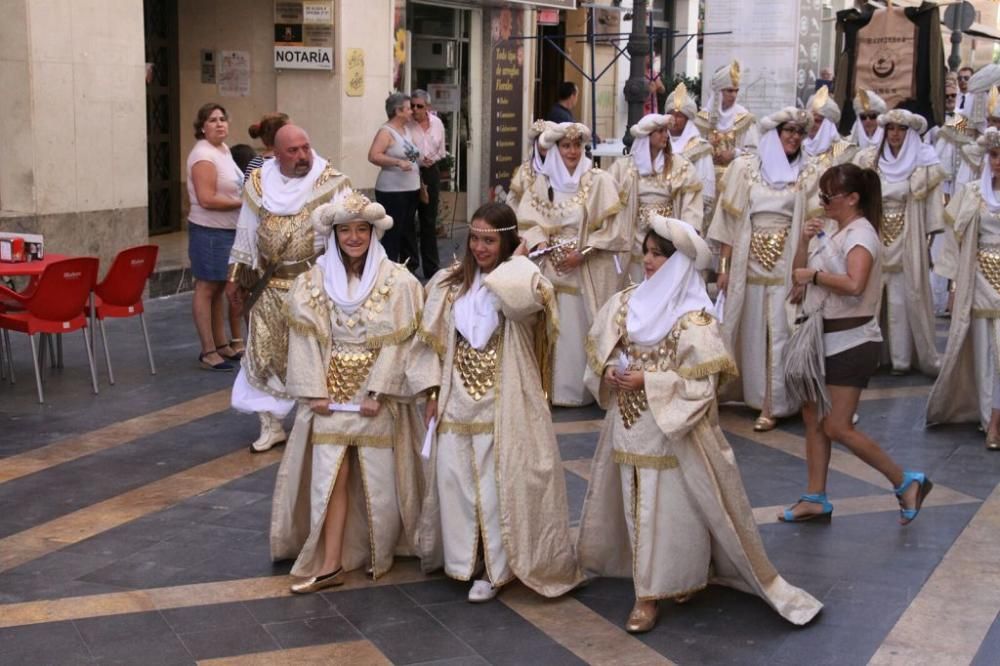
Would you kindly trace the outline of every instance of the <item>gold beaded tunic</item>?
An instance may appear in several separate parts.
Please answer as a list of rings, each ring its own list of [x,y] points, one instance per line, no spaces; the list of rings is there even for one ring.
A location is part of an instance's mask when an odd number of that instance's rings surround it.
[[[931,391],[927,405],[927,420],[928,424],[972,422],[987,428],[995,398],[994,393],[996,377],[1000,370],[1000,214],[991,213],[983,201],[980,184],[977,180],[962,187],[950,201],[945,213],[947,244],[934,271],[955,282],[955,296],[948,339],[939,374]]]
[[[719,384],[738,373],[713,316],[699,310],[680,316],[663,341],[646,349],[629,343],[624,329],[630,291],[616,294],[599,314],[588,337],[589,358],[586,383],[606,412],[592,466],[590,482],[582,515],[577,551],[586,574],[632,578],[638,599],[655,599],[682,596],[712,583],[729,586],[761,597],[787,620],[799,625],[809,622],[822,606],[813,596],[782,579],[766,556],[730,445],[719,427],[716,392]],[[643,369],[645,399],[633,408],[622,409],[622,401],[602,379],[607,368],[617,366],[624,350],[632,367]]]
[[[391,568],[394,552],[412,552],[412,541],[418,516],[422,483],[420,465],[412,446],[396,446],[400,442],[410,443],[418,429],[412,398],[437,383],[436,359],[414,337],[423,303],[423,293],[418,281],[402,265],[383,259],[377,267],[378,275],[367,300],[353,313],[342,312],[329,298],[323,286],[323,268],[315,266],[295,281],[286,303],[289,330],[288,392],[303,402],[279,470],[272,521],[272,554],[276,559],[298,556],[292,574],[304,576],[316,575],[322,563],[321,526],[340,464],[358,465],[353,478],[363,481],[352,485],[343,561],[345,571],[369,564],[377,577]],[[306,402],[320,397],[334,403],[359,405],[370,390],[380,394],[381,408],[375,417],[363,417],[359,412],[335,411],[329,416],[314,415]]]

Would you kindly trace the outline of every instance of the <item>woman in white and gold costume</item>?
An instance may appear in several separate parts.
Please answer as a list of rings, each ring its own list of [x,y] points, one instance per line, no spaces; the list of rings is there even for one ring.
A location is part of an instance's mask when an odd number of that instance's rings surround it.
[[[822,607],[809,593],[792,586],[777,574],[764,549],[732,451],[719,426],[716,391],[721,382],[738,373],[715,320],[708,312],[713,308],[700,273],[713,259],[707,244],[692,226],[680,220],[655,216],[644,242],[645,282],[615,295],[598,315],[587,342],[591,351],[586,382],[607,411],[593,462],[591,480],[582,517],[577,553],[587,574],[633,578],[636,600],[625,626],[629,632],[648,632],[656,623],[658,599],[684,599],[713,582],[760,596],[792,624],[807,624]]]
[[[430,451],[430,462],[418,544],[426,569],[442,566],[449,577],[465,581],[475,578],[467,597],[472,603],[493,599],[500,587],[516,578],[541,595],[552,597],[563,594],[582,581],[570,539],[565,483],[556,439],[542,385],[542,369],[548,361],[557,324],[553,286],[526,256],[526,246],[518,241],[516,216],[506,204],[486,203],[472,215],[465,258],[430,282],[419,334],[443,361],[438,398],[428,401],[425,422],[436,422],[437,438]],[[485,572],[476,565],[483,561]]]
[[[927,376],[936,376],[939,368],[939,356],[936,348],[933,304],[930,287],[927,235],[943,231],[943,198],[940,187],[947,176],[933,147],[923,143],[919,135],[926,130],[926,121],[920,116],[902,109],[893,109],[879,116],[879,124],[886,130],[882,147],[859,151],[853,163],[879,172],[882,187],[883,209],[879,230],[883,245],[882,272],[885,287],[882,330],[884,338],[883,358],[889,357],[892,374],[905,374],[914,365]]]
[[[813,121],[812,114],[804,110],[788,107],[763,119],[760,124],[764,133],[759,143],[759,155],[742,156],[731,165],[720,188],[720,201],[709,230],[709,238],[721,244],[718,286],[725,295],[722,331],[728,347],[736,357],[743,381],[731,384],[726,399],[742,399],[748,406],[761,410],[753,428],[760,432],[774,429],[777,418],[795,414],[801,407],[788,396],[783,381],[784,349],[790,335],[790,314],[786,312],[787,298],[791,288],[791,262],[804,220],[821,213],[817,195],[817,171],[802,153],[801,144]]]
[[[620,213],[622,206],[618,185],[610,174],[592,166],[592,161],[584,156],[583,144],[591,138],[590,130],[580,123],[561,123],[542,132],[538,144],[547,151],[541,171],[525,191],[515,211],[522,237],[540,260],[542,273],[553,285],[556,291],[561,323],[555,349],[550,397],[552,404],[562,406],[583,406],[592,401],[581,381],[586,363],[584,341],[594,315],[607,299],[620,288],[624,276],[617,266],[616,255],[629,251],[631,244],[629,223]]]
[[[625,207],[623,214],[631,224],[633,241],[629,269],[630,278],[637,283],[642,279],[643,240],[648,232],[650,221],[654,215],[675,216],[686,221],[700,231],[702,227],[703,213],[702,184],[692,163],[682,156],[672,153],[669,131],[675,121],[672,115],[648,114],[629,129],[633,141],[628,158],[615,160],[609,170],[623,192]]]
[[[531,146],[528,158],[517,167],[512,176],[506,200],[507,205],[516,210],[526,189],[530,189],[537,174],[541,172],[544,158],[547,151],[539,145],[539,139],[542,133],[547,129],[555,127],[556,123],[540,119],[533,122],[528,131],[528,140]]]
[[[675,88],[665,99],[665,112],[674,119],[669,128],[670,149],[672,154],[681,155],[694,165],[697,180],[701,183],[704,214],[699,232],[704,236],[710,223],[716,196],[716,175],[713,160],[713,146],[701,134],[694,121],[698,111],[696,103],[689,94],[684,83],[680,81]]]
[[[421,469],[411,442],[420,424],[409,399],[436,384],[436,358],[415,337],[424,298],[420,284],[404,267],[389,260],[377,237],[393,224],[382,206],[355,192],[340,202],[318,208],[312,218],[318,234],[332,235],[328,250],[315,266],[296,280],[286,302],[289,326],[288,389],[300,402],[295,425],[278,473],[273,503],[271,549],[274,560],[297,557],[291,573],[307,579],[292,586],[292,592],[307,593],[343,583],[342,572],[366,566],[375,579],[389,571],[396,553],[410,552],[420,508]]]
[[[830,96],[828,87],[823,86],[807,101],[806,109],[812,113],[814,122],[808,136],[802,143],[802,149],[807,157],[817,162],[816,167],[821,173],[831,166],[845,162],[849,162],[857,150],[856,146],[841,136],[837,127],[841,117],[841,109]]]
[[[958,253],[947,253],[935,267],[935,271],[952,280],[955,288],[949,335],[940,373],[931,391],[927,408],[927,423],[977,422],[986,430],[986,448],[1000,451],[1000,316],[1000,182],[1000,130],[990,128],[976,141],[986,155],[980,180],[966,185],[953,196],[946,210],[946,222],[952,227],[944,234],[953,234]]]

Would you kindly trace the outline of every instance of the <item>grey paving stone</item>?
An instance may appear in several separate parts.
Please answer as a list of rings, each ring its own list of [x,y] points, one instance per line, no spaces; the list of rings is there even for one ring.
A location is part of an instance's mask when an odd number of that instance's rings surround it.
[[[247,609],[259,623],[264,624],[294,620],[334,616],[339,615],[327,598],[320,594],[294,595],[289,592],[289,596],[249,601],[244,603]]]
[[[260,625],[251,626],[224,627],[201,631],[183,633],[179,635],[182,642],[196,660],[201,660],[241,655],[276,650],[280,648],[276,640]]]
[[[91,654],[72,622],[67,621],[6,628],[0,628],[0,663],[11,664],[34,664],[41,663],[82,664],[91,662]]]
[[[264,624],[265,629],[277,640],[281,647],[287,649],[314,645],[335,643],[362,639],[363,637],[348,621],[341,617],[316,617],[307,619]]]
[[[329,589],[321,592],[339,613],[357,626],[369,620],[376,622],[396,622],[424,618],[425,614],[410,597],[394,586],[384,586],[349,590]]]
[[[447,578],[438,579],[396,586],[418,604],[422,606],[432,604],[453,602],[466,600],[471,583]]]
[[[972,663],[972,666],[994,666],[1000,662],[1000,614],[998,614],[979,649]]]
[[[557,436],[561,458],[565,461],[570,460],[591,459],[595,452],[598,439],[598,433],[581,433],[577,434],[566,434]]]
[[[427,611],[452,632],[492,663],[517,663],[536,659],[536,655],[549,655],[537,663],[546,663],[550,657],[560,663],[572,663],[563,659],[567,657],[575,659],[571,653],[563,654],[564,649],[548,636],[507,606],[495,600],[484,604],[470,604],[466,601],[428,606]]]
[[[86,618],[73,621],[83,640],[90,646],[132,639],[138,636],[148,637],[173,635],[174,631],[158,611],[144,612]]]
[[[231,627],[249,626],[259,624],[242,602],[216,604],[166,609],[161,611],[162,616],[177,634]]]
[[[369,618],[360,625],[352,620],[351,623],[358,627],[364,636],[376,646],[393,664],[410,664],[473,655],[473,650],[452,633],[433,619],[417,609],[423,617],[401,621],[374,621]]]
[[[196,663],[177,635],[162,635],[158,636],[141,636],[88,646],[94,657],[94,664],[127,666],[140,663],[144,666],[176,666]]]

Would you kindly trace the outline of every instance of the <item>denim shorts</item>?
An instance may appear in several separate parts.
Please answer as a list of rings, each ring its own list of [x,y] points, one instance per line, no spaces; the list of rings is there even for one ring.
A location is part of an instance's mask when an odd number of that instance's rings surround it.
[[[188,227],[189,241],[188,249],[192,275],[196,280],[223,282],[227,279],[229,258],[236,234],[235,229],[225,229],[205,227],[189,221]]]

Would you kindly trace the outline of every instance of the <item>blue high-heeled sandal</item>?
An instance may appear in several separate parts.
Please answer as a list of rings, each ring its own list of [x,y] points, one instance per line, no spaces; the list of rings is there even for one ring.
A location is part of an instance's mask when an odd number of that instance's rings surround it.
[[[900,513],[903,525],[909,524],[916,518],[926,497],[933,488],[933,484],[929,478],[923,473],[919,472],[908,472],[904,471],[903,480],[898,488],[893,489],[900,503]],[[918,483],[918,489],[915,508],[909,509],[903,507],[902,503],[904,493],[912,483]]]
[[[802,522],[816,520],[827,522],[831,520],[834,506],[828,500],[826,493],[803,494],[796,504],[804,502],[822,505],[822,512],[804,515],[799,517],[794,516],[793,510],[795,505],[784,510],[783,515],[778,518],[783,522]]]

